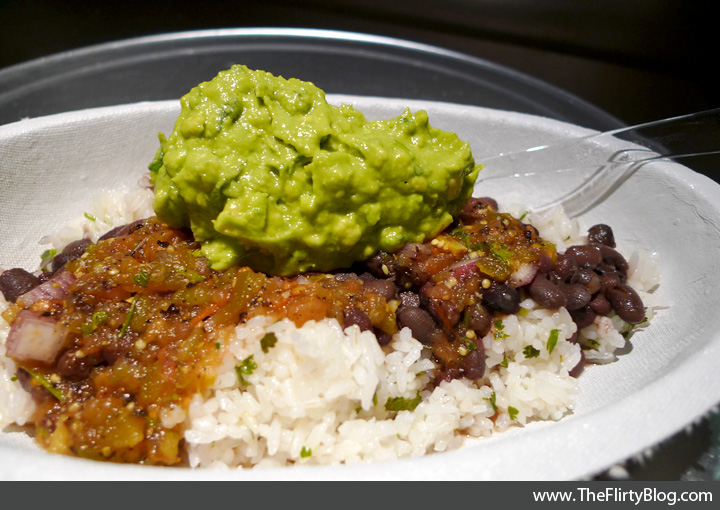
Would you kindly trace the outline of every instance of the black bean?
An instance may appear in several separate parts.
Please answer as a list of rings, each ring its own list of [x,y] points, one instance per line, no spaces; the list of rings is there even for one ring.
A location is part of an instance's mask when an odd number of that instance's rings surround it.
[[[498,209],[498,204],[494,199],[487,197],[481,198],[470,198],[468,202],[459,215],[460,220],[466,223],[473,223],[481,218],[482,215],[480,211],[485,208],[489,207],[497,211]]]
[[[562,290],[565,295],[567,300],[566,307],[569,311],[576,310],[587,305],[591,301],[592,296],[585,287],[579,284],[567,284],[562,286]]]
[[[580,353],[581,357],[580,356],[580,361],[578,363],[574,368],[569,371],[569,375],[572,377],[578,377],[582,372],[586,363],[584,352],[581,349]]]
[[[81,239],[72,242],[65,246],[61,253],[70,255],[75,258],[78,258],[83,255],[87,248],[93,243],[88,239]]]
[[[51,268],[52,272],[56,272],[64,266],[68,262],[80,258],[86,250],[89,245],[93,243],[86,239],[80,239],[70,243],[63,249],[61,253],[55,256],[52,261]]]
[[[491,208],[498,212],[499,209],[498,204],[496,200],[490,197],[481,197],[477,199],[483,208]]]
[[[461,366],[466,378],[475,380],[481,378],[485,374],[486,358],[482,344],[479,344],[476,348],[472,350],[464,356]]]
[[[463,377],[463,371],[458,368],[444,368],[439,370],[436,376],[437,382],[442,381],[449,382],[455,379],[459,379]]]
[[[453,299],[449,289],[443,284],[436,285],[431,283],[426,283],[420,290],[421,306],[425,308],[444,328],[453,328],[460,318],[460,309],[458,303]]]
[[[589,304],[589,306],[597,315],[606,316],[612,311],[612,306],[606,296],[602,293],[597,293],[592,299]]]
[[[477,335],[479,337],[485,336],[490,329],[492,324],[492,314],[482,305],[478,303],[467,306],[465,312],[467,315],[467,324]]]
[[[397,314],[398,325],[402,328],[407,327],[411,330],[413,337],[425,345],[431,345],[434,334],[437,327],[435,322],[430,314],[425,309],[413,306],[403,306],[398,309]]]
[[[551,272],[550,275],[553,280],[567,282],[574,276],[578,269],[578,264],[574,257],[568,253],[563,254],[559,254],[556,265]]]
[[[101,351],[101,355],[103,359],[107,364],[112,365],[121,359],[125,357],[130,350],[132,345],[132,340],[130,335],[126,335],[122,339],[111,342],[103,347]]]
[[[102,360],[96,356],[89,356],[77,357],[76,351],[67,351],[58,359],[57,366],[57,371],[59,375],[72,379],[84,379],[89,375],[94,366],[95,366]]]
[[[534,300],[541,306],[548,309],[556,309],[567,305],[567,299],[565,295],[558,285],[550,281],[545,274],[539,273],[530,285],[528,289],[530,297]]]
[[[383,280],[381,279],[370,281],[365,283],[365,288],[383,297],[388,301],[395,299],[397,289],[394,283],[387,279]]]
[[[394,275],[397,264],[391,255],[384,252],[378,252],[365,262],[369,272],[375,277],[384,279]]]
[[[624,282],[621,275],[616,271],[610,268],[606,271],[602,268],[598,268],[601,273],[600,277],[601,283],[601,291],[606,292],[610,289]]]
[[[375,334],[377,339],[378,344],[381,346],[385,346],[389,344],[392,340],[392,335],[376,328],[375,330]]]
[[[111,238],[118,237],[131,234],[141,227],[145,220],[137,220],[132,223],[117,227],[112,229],[99,238],[99,241]]]
[[[542,273],[546,273],[552,270],[554,268],[552,259],[548,255],[543,252],[538,259],[537,264],[538,272]]]
[[[597,315],[589,306],[583,306],[583,307],[573,310],[569,312],[578,329],[581,329],[591,325],[594,321]]]
[[[583,285],[591,294],[595,294],[601,287],[601,281],[600,277],[596,272],[591,269],[587,268],[580,268],[577,273],[573,279],[573,282]]]
[[[629,286],[625,284],[620,284],[608,290],[606,294],[608,299],[614,310],[621,319],[631,324],[636,324],[642,322],[645,317],[645,312],[642,300],[636,292]]]
[[[5,271],[0,274],[0,289],[5,299],[9,302],[15,302],[17,298],[39,285],[41,281],[38,277],[21,268],[14,268]]]
[[[575,245],[568,248],[565,252],[572,255],[577,262],[579,266],[593,268],[600,264],[603,260],[603,256],[599,247],[594,245]]]
[[[520,303],[521,299],[518,291],[504,283],[492,282],[491,286],[487,289],[482,290],[483,302],[486,306],[505,314],[514,314],[520,312]]]
[[[126,226],[124,224],[123,226],[119,226],[115,227],[99,237],[98,241],[100,241],[120,236],[117,234],[120,234]]]
[[[612,229],[608,225],[602,224],[598,224],[591,227],[588,231],[588,241],[591,243],[600,244],[614,248],[616,245]]]
[[[628,269],[628,264],[624,256],[614,249],[608,246],[600,246],[601,253],[603,258],[603,262],[607,265],[614,268],[623,274],[626,274]]]
[[[355,308],[350,308],[344,311],[344,319],[343,324],[345,328],[349,327],[353,325],[357,325],[361,331],[365,331],[372,330],[373,326],[371,321],[368,315],[363,311],[359,309]]]

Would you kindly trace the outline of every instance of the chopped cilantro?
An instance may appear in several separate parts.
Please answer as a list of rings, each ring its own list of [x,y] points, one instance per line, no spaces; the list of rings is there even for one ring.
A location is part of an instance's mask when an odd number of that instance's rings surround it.
[[[304,446],[303,446],[300,453],[300,457],[302,458],[306,458],[311,456],[312,454],[312,449],[307,448]]]
[[[150,279],[150,274],[148,271],[144,270],[140,270],[137,275],[133,278],[133,282],[134,282],[139,285],[145,287],[147,287],[148,284]]]
[[[136,308],[136,300],[133,301],[122,326],[119,333],[118,340],[124,337],[130,325],[134,313]]]
[[[535,348],[531,345],[527,345],[523,350],[524,356],[528,359],[538,357],[540,353],[540,351]]]
[[[529,214],[529,210],[528,212],[527,210],[518,218],[520,222],[521,221]]]
[[[408,410],[412,411],[421,403],[422,399],[419,390],[414,398],[410,399],[403,397],[393,397],[395,398],[388,397],[388,398],[385,404],[385,409],[389,411],[397,411]]]
[[[498,409],[496,403],[496,394],[494,391],[489,398],[484,398],[484,400],[487,400],[491,405],[494,412],[497,412]]]
[[[621,332],[622,336],[626,339],[625,340],[629,339],[632,334],[634,333],[635,329],[648,322],[648,319],[647,314],[643,319],[643,320],[636,324],[628,324],[625,330]]]
[[[41,265],[44,265],[43,266],[53,259],[57,253],[57,249],[49,249],[44,251],[41,255]],[[43,267],[43,271],[47,270],[45,269],[47,268]]]
[[[515,408],[511,406],[510,406],[507,408],[508,414],[511,420],[515,420],[517,416],[519,411]]]
[[[87,219],[94,222],[95,220],[96,222],[96,217],[93,215],[89,213],[85,212],[84,215]]]
[[[503,358],[503,359],[500,364],[503,368],[507,368],[508,366],[508,360],[506,355],[504,353]]]
[[[513,252],[500,243],[492,243],[489,248],[490,248],[490,252],[494,257],[507,264],[511,260],[513,256]]]
[[[592,348],[596,348],[600,346],[599,342],[593,339],[584,339],[584,342],[590,345],[587,346],[587,347]],[[581,347],[585,347],[586,346],[583,346]]]
[[[217,342],[216,341],[215,346],[217,350],[221,350],[222,346],[223,345],[219,342]]]
[[[102,310],[95,312],[92,316],[92,322],[93,326],[97,327],[98,326],[105,322],[110,316],[110,315],[107,311]]]
[[[489,245],[485,242],[480,242],[472,244],[468,248],[472,251],[481,251],[486,252],[484,251],[489,251],[490,249]]]
[[[275,334],[271,332],[265,334],[261,340],[261,347],[264,353],[266,353],[277,343],[277,338]]]
[[[509,336],[508,334],[504,333],[504,325],[501,319],[499,319],[494,322],[494,326],[496,330],[494,337],[497,339],[505,338]]]
[[[549,354],[553,353],[554,348],[557,343],[559,335],[559,330],[557,329],[552,329],[549,336],[547,343],[547,349]]]
[[[11,377],[11,381],[16,382],[14,381],[18,381],[18,377],[17,374],[16,374]]]
[[[469,240],[469,236],[467,232],[463,229],[461,228],[456,228],[451,232],[451,236],[452,235],[459,238],[462,243],[466,246],[468,246]]]
[[[103,310],[101,310],[96,312],[92,315],[91,322],[81,324],[81,331],[83,336],[87,336],[93,333],[95,329],[107,320],[110,316],[108,312]]]
[[[65,400],[66,396],[49,381],[42,375],[34,372],[28,369],[23,367],[24,370],[35,380],[42,386],[50,392],[55,398],[61,402]]]
[[[248,386],[250,383],[244,377],[252,374],[257,367],[252,355],[247,358],[240,363],[242,364],[236,365],[235,369],[239,382],[244,386]]]

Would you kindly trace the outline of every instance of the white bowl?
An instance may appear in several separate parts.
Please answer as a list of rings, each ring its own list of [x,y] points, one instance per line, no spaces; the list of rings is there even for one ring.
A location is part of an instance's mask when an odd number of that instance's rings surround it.
[[[612,225],[619,246],[625,253],[640,248],[657,254],[663,277],[658,294],[670,306],[655,316],[649,326],[632,337],[630,348],[613,364],[587,367],[579,379],[579,392],[574,412],[558,422],[537,422],[482,440],[470,441],[460,450],[390,463],[339,466],[227,471],[176,469],[107,464],[49,454],[39,450],[22,432],[0,432],[0,479],[240,479],[393,480],[397,479],[514,480],[577,479],[587,477],[662,441],[698,419],[720,401],[720,380],[717,376],[717,361],[720,357],[720,262],[720,185],[676,163],[662,162],[644,166],[605,201],[579,219],[586,227],[600,222]],[[37,241],[87,211],[95,195],[103,189],[134,186],[156,153],[158,131],[169,132],[179,111],[179,102],[150,102],[80,111],[21,121],[0,127],[0,267],[36,267],[43,248]],[[542,144],[591,132],[584,128],[536,116],[446,103],[329,95],[331,102],[352,102],[371,119],[398,115],[404,107],[428,110],[432,126],[453,130],[470,142],[479,164],[483,155]],[[531,205],[542,203],[549,194],[559,195],[583,175],[550,174],[538,177],[480,182],[475,194],[493,196],[502,204],[521,202]],[[605,146],[609,152],[625,145],[623,141]],[[490,175],[494,168],[488,166],[480,175]]]

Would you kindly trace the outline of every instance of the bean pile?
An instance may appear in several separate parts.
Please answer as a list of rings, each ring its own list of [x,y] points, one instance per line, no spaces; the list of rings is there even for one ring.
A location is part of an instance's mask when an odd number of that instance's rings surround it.
[[[599,223],[588,230],[588,244],[571,246],[564,253],[556,254],[539,236],[535,228],[507,215],[498,213],[497,203],[489,198],[472,199],[459,218],[444,234],[452,237],[450,242],[433,242],[417,245],[408,245],[395,254],[379,253],[367,262],[367,268],[376,277],[395,284],[400,305],[397,311],[398,326],[411,328],[415,338],[431,348],[443,367],[438,378],[448,380],[461,377],[476,379],[484,375],[485,359],[481,338],[487,334],[495,321],[504,315],[519,313],[521,300],[529,296],[546,309],[566,308],[579,330],[593,323],[597,316],[606,316],[613,312],[631,325],[644,321],[645,311],[641,298],[627,283],[628,262],[616,249],[613,232],[609,226]],[[582,368],[582,361],[571,373],[577,375]],[[577,333],[570,340],[576,343]]]
[[[538,273],[528,288],[529,295],[543,307],[554,309],[563,306],[567,308],[579,329],[590,326],[598,315],[606,316],[613,311],[622,319],[631,324],[637,324],[645,318],[645,310],[641,298],[627,283],[628,262],[615,248],[614,236],[610,227],[602,223],[590,228],[588,234],[589,244],[572,246],[558,256],[558,261],[550,271]]]

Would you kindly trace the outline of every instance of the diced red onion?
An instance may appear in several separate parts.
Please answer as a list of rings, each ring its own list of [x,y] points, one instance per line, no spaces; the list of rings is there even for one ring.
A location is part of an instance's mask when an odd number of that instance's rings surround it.
[[[455,263],[449,267],[452,273],[452,276],[458,280],[462,280],[472,275],[480,272],[480,271],[477,265],[478,258],[471,259],[465,259]]]
[[[19,361],[33,360],[48,363],[54,362],[65,340],[67,331],[65,327],[51,317],[45,317],[28,310],[21,310],[14,321],[7,338],[6,343],[7,355]]]
[[[528,263],[524,263],[510,275],[508,284],[515,288],[530,284],[535,277],[538,271],[538,267],[534,264]]]
[[[21,306],[27,308],[39,300],[54,300],[63,299],[68,293],[69,288],[77,278],[69,271],[62,271],[50,280],[38,286],[17,298],[17,303]]]

